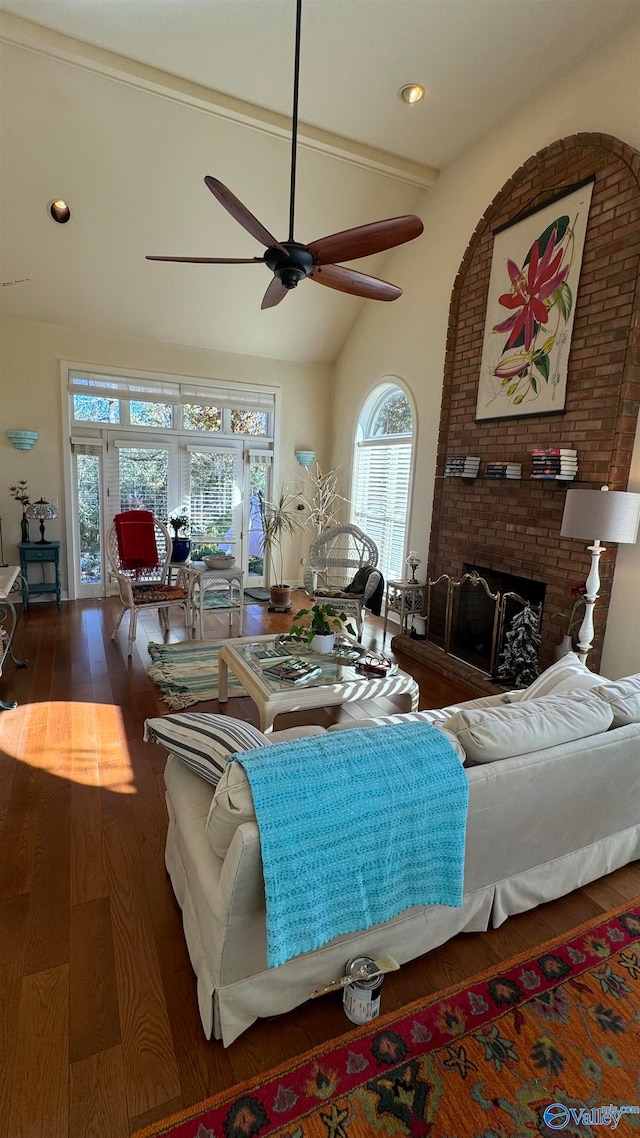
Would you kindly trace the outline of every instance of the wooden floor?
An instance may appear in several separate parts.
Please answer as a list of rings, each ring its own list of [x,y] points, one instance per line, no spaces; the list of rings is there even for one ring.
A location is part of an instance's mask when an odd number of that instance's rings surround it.
[[[162,862],[166,823],[163,791],[164,750],[141,741],[144,718],[167,711],[147,677],[149,640],[163,639],[153,616],[140,628],[133,658],[126,661],[126,625],[112,644],[113,604],[99,601],[64,604],[60,612],[51,604],[35,604],[19,626],[14,651],[31,662],[23,671],[8,663],[0,682],[0,698],[20,700],[18,709],[0,712],[0,1138],[119,1138],[338,1035],[350,1028],[335,993],[282,1017],[257,1023],[228,1049],[203,1037],[197,1007],[195,982],[182,937],[180,914]],[[637,863],[559,901],[507,921],[498,931],[459,937],[385,980],[383,1011],[462,980],[640,894],[640,867]],[[421,707],[440,706],[467,695],[465,691],[408,660],[405,666],[420,683]],[[253,604],[247,608],[245,634],[285,630],[289,619]],[[247,697],[230,701],[228,711],[257,722],[254,705]],[[209,615],[207,637],[229,635],[225,615]],[[348,712],[339,708],[306,713],[306,720],[327,723]],[[382,621],[368,618],[366,641],[380,644]],[[368,713],[395,710],[392,700],[366,704]],[[279,717],[277,727],[305,720],[302,714]],[[184,630],[175,628],[170,639],[184,639]],[[200,710],[217,710],[216,702],[198,705]]]

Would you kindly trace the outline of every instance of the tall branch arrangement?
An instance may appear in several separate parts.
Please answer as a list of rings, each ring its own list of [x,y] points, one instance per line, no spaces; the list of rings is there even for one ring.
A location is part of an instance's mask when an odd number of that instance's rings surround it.
[[[339,504],[343,502],[348,504],[349,500],[338,493],[338,472],[342,467],[334,467],[324,475],[316,459],[315,470],[307,467],[307,474],[312,484],[313,492],[308,496],[301,494],[302,499],[309,512],[308,521],[315,525],[319,534],[335,521]]]

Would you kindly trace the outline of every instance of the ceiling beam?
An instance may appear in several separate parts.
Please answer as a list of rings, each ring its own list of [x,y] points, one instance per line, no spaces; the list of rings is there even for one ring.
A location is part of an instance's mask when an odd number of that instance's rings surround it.
[[[123,56],[70,37],[8,13],[0,12],[0,41],[102,76],[122,84],[146,91],[275,137],[291,139],[291,121],[289,117],[233,97]],[[430,189],[439,175],[437,169],[343,137],[300,122],[298,138],[299,145],[347,163],[422,189]]]

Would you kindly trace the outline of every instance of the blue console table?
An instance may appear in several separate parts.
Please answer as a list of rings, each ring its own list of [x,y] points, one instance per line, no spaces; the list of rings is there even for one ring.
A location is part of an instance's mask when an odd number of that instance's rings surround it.
[[[60,541],[52,541],[47,543],[31,542],[19,542],[20,567],[22,578],[22,596],[24,611],[28,609],[29,597],[45,593],[55,593],[58,608],[60,608],[61,600],[60,555]],[[42,566],[42,581],[30,580],[28,574],[28,566],[35,563]],[[54,567],[54,580],[46,580],[44,565],[48,563],[52,563]]]

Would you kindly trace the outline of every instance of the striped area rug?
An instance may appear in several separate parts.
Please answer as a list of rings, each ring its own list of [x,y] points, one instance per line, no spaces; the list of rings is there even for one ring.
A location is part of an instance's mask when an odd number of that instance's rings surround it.
[[[201,702],[218,698],[218,667],[219,651],[223,641],[198,641],[191,640],[173,644],[149,643],[149,650],[153,663],[148,672],[149,678],[161,689],[164,701],[173,710],[179,710]],[[229,673],[228,691],[230,696],[244,695],[247,691],[233,675]]]

